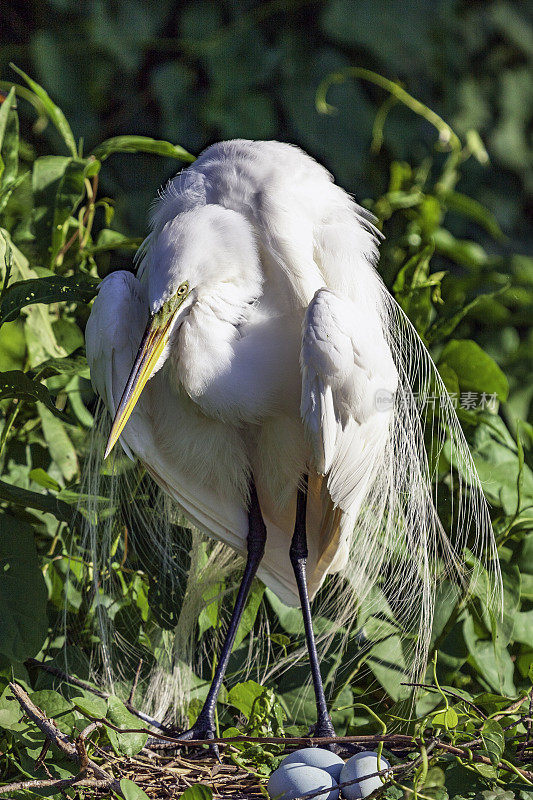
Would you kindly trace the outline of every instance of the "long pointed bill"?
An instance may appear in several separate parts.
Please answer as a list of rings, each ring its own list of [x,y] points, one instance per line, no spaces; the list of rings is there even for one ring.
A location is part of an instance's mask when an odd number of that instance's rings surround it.
[[[106,448],[104,458],[110,454],[130,416],[168,341],[172,322],[176,313],[169,315],[163,323],[157,314],[152,318],[146,329],[113,422]]]

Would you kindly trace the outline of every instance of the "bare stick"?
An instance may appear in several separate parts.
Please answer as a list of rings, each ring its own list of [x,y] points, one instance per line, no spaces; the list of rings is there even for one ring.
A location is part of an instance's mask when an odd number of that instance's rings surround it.
[[[78,775],[68,779],[54,779],[30,780],[12,783],[0,786],[0,795],[10,792],[14,792],[26,790],[32,790],[42,788],[52,788],[58,791],[74,786],[98,789],[106,789],[110,788],[110,780],[88,779]]]
[[[33,702],[25,691],[17,684],[10,681],[9,686],[27,717],[34,722],[50,741],[58,747],[70,760],[80,762],[80,757],[77,746],[72,743],[68,736],[60,731],[56,726],[53,720],[49,719]],[[87,758],[85,770],[90,769],[97,778],[106,782],[109,787],[121,795],[120,783],[113,777],[92,760]],[[88,727],[94,730],[97,726],[93,724]],[[87,730],[78,737],[83,737]],[[80,738],[83,745],[84,738]]]

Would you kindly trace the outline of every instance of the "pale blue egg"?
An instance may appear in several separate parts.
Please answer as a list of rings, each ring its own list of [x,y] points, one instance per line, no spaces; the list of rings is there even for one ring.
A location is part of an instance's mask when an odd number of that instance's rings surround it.
[[[344,764],[343,758],[328,750],[315,747],[309,747],[295,751],[284,758],[280,766],[292,763],[301,763],[313,767],[319,768],[325,771],[338,783],[340,779],[340,774]]]
[[[316,798],[316,800],[339,800],[339,792],[336,781],[324,770],[301,763],[290,763],[279,767],[271,774],[267,786],[267,790],[271,800],[293,800],[300,797],[304,794],[324,789],[324,793]]]
[[[378,769],[377,753],[373,751],[363,751],[350,758],[345,764],[341,772],[339,783],[349,781],[369,775],[390,766],[389,762],[381,755]],[[358,800],[361,798],[365,798],[383,785],[382,781],[378,775],[342,788],[343,797],[347,800]]]

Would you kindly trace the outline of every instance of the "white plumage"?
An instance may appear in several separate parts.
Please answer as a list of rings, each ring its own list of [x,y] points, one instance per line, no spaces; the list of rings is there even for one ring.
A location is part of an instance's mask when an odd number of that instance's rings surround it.
[[[387,293],[376,271],[378,235],[367,213],[333,182],[328,172],[298,148],[283,143],[239,141],[214,144],[164,189],[153,210],[152,229],[142,248],[137,277],[127,272],[113,272],[102,284],[86,328],[87,353],[93,384],[114,417],[147,324],[182,290],[185,298],[170,322],[168,339],[119,439],[127,454],[138,457],[158,484],[200,529],[243,553],[246,545],[248,488],[253,475],[267,529],[266,550],[258,574],[288,605],[300,602],[288,553],[294,527],[297,489],[303,474],[309,474],[307,517],[309,594],[313,597],[329,572],[342,571],[357,601],[346,601],[338,619],[345,620],[374,585],[393,592],[397,612],[418,629],[413,665],[422,663],[429,639],[435,576],[461,572],[462,548],[474,531],[478,549],[495,556],[487,508],[454,412],[429,357],[416,334]],[[421,408],[430,385],[440,396],[442,420],[440,448],[447,437],[460,483],[467,476],[470,491],[460,494],[458,522],[450,538],[445,535],[434,509],[431,469],[422,442]],[[422,389],[419,406],[413,399],[411,384],[416,381]]]

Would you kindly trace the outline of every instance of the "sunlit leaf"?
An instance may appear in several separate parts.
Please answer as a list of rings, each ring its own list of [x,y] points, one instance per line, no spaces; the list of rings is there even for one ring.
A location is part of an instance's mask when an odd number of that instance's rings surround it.
[[[75,141],[69,123],[61,110],[51,99],[44,89],[17,66],[13,64],[9,65],[23,78],[30,88],[37,96],[41,102],[44,109],[61,135],[72,156],[77,157],[77,150]]]
[[[22,308],[36,303],[75,302],[87,303],[97,294],[99,282],[87,275],[71,276],[72,277],[54,276],[31,279],[12,283],[0,299],[0,323],[16,319]]]
[[[144,136],[123,135],[125,136],[117,136],[107,140],[93,150],[92,155],[100,161],[103,161],[112,154],[119,152],[134,153],[143,152],[177,159],[182,161],[193,162],[196,158],[180,146],[172,144],[166,141],[158,140]]]

